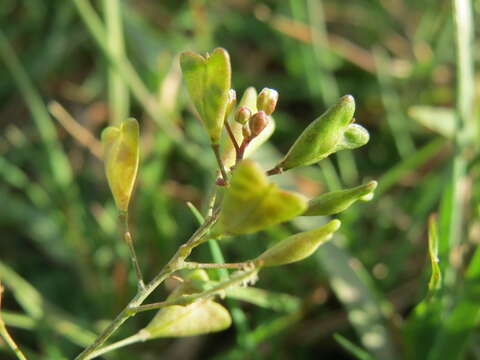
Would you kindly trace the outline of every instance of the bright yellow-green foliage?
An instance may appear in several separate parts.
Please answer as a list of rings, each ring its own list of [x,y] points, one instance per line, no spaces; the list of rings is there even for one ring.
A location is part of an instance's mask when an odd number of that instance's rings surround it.
[[[139,159],[139,126],[137,120],[132,118],[127,120],[116,127],[112,126],[105,129],[102,133],[102,140],[104,151],[105,170],[108,182],[118,209],[122,211],[127,211],[138,169]]]
[[[300,194],[279,189],[275,184],[269,182],[264,172],[255,162],[248,160],[243,160],[235,171],[231,181],[231,186],[227,189],[218,222],[211,232],[215,235],[231,235],[251,233],[293,218],[301,214],[307,208],[307,201],[305,197]]]
[[[220,139],[228,103],[228,92],[231,86],[231,69],[229,55],[223,48],[218,48],[213,51],[211,55],[204,57],[198,54],[191,52],[182,53],[180,60],[181,67],[188,91],[193,102],[208,133],[212,144],[218,144]]]

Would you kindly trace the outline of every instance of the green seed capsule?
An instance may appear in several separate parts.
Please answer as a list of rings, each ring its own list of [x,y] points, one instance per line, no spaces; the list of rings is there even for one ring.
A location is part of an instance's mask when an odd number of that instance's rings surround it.
[[[373,197],[373,193],[377,185],[377,181],[369,181],[371,182],[349,189],[330,192],[319,196],[309,201],[308,207],[303,216],[324,216],[337,214],[345,210],[358,200],[367,201]]]
[[[285,157],[275,168],[283,170],[287,170],[295,167],[313,164],[328,156],[337,150],[337,145],[343,141],[343,135],[352,120],[355,108],[354,98],[350,95],[346,95],[339,100],[336,104],[331,107],[322,115],[311,123],[302,133],[292,146]]]
[[[347,149],[352,150],[356,148],[360,147],[368,143],[369,139],[369,134],[367,130],[361,126],[357,124],[349,124],[344,133],[342,138],[335,148],[335,151],[338,151]]]
[[[104,160],[106,176],[116,204],[117,208],[122,211],[127,211],[134,185],[138,169],[139,159],[139,126],[137,120],[133,119],[128,119],[120,124],[118,127],[114,126],[107,127],[102,133],[101,137],[104,150]]]
[[[208,133],[212,144],[218,144],[220,139],[227,110],[229,103],[229,92],[231,85],[231,68],[229,55],[225,49],[220,48],[216,48],[210,56],[204,57],[198,54],[191,52],[182,53],[180,59],[180,63],[189,94],[194,105]]]
[[[314,253],[319,246],[331,238],[334,232],[337,231],[341,224],[341,221],[335,219],[331,221],[323,226],[313,230],[296,234],[281,241],[269,249],[267,250],[254,260],[254,263],[260,266],[277,266],[300,261]]]

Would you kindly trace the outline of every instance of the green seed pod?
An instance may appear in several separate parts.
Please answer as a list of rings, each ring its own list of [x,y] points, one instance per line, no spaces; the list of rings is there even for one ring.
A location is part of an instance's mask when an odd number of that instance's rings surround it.
[[[169,306],[158,311],[158,312],[145,329],[141,330],[146,338],[177,337],[191,336],[220,331],[228,328],[231,324],[231,318],[229,312],[220,304],[210,299],[205,300],[200,300],[186,306],[176,305]],[[209,281],[207,273],[203,270],[194,270],[189,274],[184,283],[177,288],[167,299],[172,300],[180,296],[192,294],[198,292],[196,284]]]
[[[243,106],[238,108],[235,114],[235,121],[240,124],[243,125],[245,125],[249,120],[252,114],[251,110],[248,108]]]
[[[330,192],[319,196],[309,201],[308,207],[303,216],[324,216],[337,214],[345,210],[358,200],[364,201],[368,201],[373,197],[373,193],[377,185],[377,181],[369,181],[371,182],[349,189]]]
[[[127,211],[134,185],[138,169],[139,159],[139,126],[137,120],[132,118],[123,122],[118,126],[111,126],[104,129],[101,136],[104,152],[104,160],[106,176],[116,204],[117,208],[122,211]]]
[[[226,191],[218,221],[211,231],[211,237],[252,233],[278,223],[292,219],[305,211],[307,203],[303,195],[279,189],[275,184],[269,182],[263,170],[254,162],[250,160],[243,160],[234,171],[230,185]]]
[[[277,266],[297,262],[302,260],[314,253],[319,246],[331,238],[334,232],[338,230],[341,224],[341,221],[335,219],[331,221],[323,226],[313,230],[296,234],[281,241],[270,248],[263,253],[253,261],[258,266]]]
[[[254,137],[258,136],[266,127],[268,123],[268,117],[264,111],[260,111],[253,115],[249,121],[249,127],[251,132],[251,136]]]
[[[367,130],[361,126],[357,124],[351,123],[353,124],[349,124],[344,133],[342,138],[335,148],[335,152],[338,151],[347,149],[352,150],[356,148],[360,147],[368,143],[369,139],[369,134]]]
[[[273,89],[267,88],[262,89],[262,90],[258,96],[257,101],[257,108],[260,110],[264,111],[267,115],[271,115],[274,111],[275,110],[279,95],[277,91]]]
[[[229,56],[226,50],[221,48],[216,48],[210,56],[204,57],[198,54],[191,52],[182,53],[180,59],[180,63],[189,94],[196,109],[208,133],[212,144],[218,144],[220,139],[229,101],[229,92],[231,85],[231,68]]]
[[[286,170],[296,167],[309,165],[317,162],[326,157],[337,150],[337,145],[342,141],[344,132],[352,120],[355,108],[354,98],[350,95],[345,95],[336,104],[331,107],[322,115],[311,123],[298,138],[292,146],[284,158],[276,167],[277,169]]]

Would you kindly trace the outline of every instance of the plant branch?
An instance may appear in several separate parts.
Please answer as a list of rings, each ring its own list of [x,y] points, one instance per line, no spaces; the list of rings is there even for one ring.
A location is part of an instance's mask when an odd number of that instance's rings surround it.
[[[184,264],[184,268],[187,269],[242,269],[247,267],[251,265],[253,263],[249,262],[229,263],[207,263],[189,262],[185,262]]]
[[[225,121],[225,127],[229,136],[230,139],[235,149],[236,154],[238,154],[240,150],[238,143],[235,137],[228,121]]]
[[[156,277],[147,284],[142,290],[138,291],[136,295],[122,311],[117,316],[110,324],[97,338],[92,344],[81,352],[74,360],[85,360],[107,341],[129,317],[133,316],[131,309],[135,308],[141,305],[150,294],[167,278],[173,273],[179,270],[183,267],[184,260],[189,256],[193,248],[203,242],[210,229],[215,223],[218,217],[218,212],[211,217],[207,218],[205,222],[196,231],[185,244],[180,247],[170,260],[156,276]]]
[[[94,352],[89,355],[86,360],[92,359],[111,351],[133,344],[139,342],[145,342],[150,336],[146,331],[142,330],[137,333],[133,335],[123,339],[101,348]]]
[[[216,158],[221,174],[226,186],[228,185],[228,176],[225,167],[221,158],[220,149],[219,144],[212,144],[211,146]]]
[[[190,295],[181,296],[175,299],[150,304],[142,305],[129,309],[131,315],[145,311],[154,310],[169,306],[178,305],[185,306],[197,301],[219,294],[229,288],[249,281],[250,279],[255,278],[259,270],[257,267],[250,270],[235,275],[228,280],[220,283],[216,286],[203,292]]]

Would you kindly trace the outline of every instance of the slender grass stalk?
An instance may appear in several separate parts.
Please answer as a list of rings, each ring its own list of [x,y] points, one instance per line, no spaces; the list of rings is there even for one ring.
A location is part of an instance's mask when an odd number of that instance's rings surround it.
[[[0,28],[0,58],[5,64],[29,109],[33,119],[41,137],[48,156],[49,167],[51,168],[52,176],[61,189],[65,189],[71,184],[73,177],[69,162],[62,149],[57,137],[55,126],[40,96],[20,62],[2,30]]]
[[[105,17],[105,26],[107,38],[107,45],[111,53],[118,57],[125,57],[125,48],[123,32],[122,9],[121,0],[104,0],[103,5]],[[129,109],[129,96],[128,89],[123,79],[111,64],[108,69],[109,106],[110,114],[110,122],[113,124],[118,124],[123,121],[128,117]]]
[[[2,302],[3,288],[1,282],[0,283],[0,335],[5,341],[12,351],[14,352],[18,359],[23,360],[27,360],[27,359],[7,330],[5,323],[2,317],[1,308]]]
[[[466,164],[465,151],[475,137],[476,133],[476,126],[473,115],[474,92],[473,63],[473,25],[472,4],[471,0],[452,0],[455,29],[455,36],[457,63],[457,102],[456,106],[458,121],[455,142],[455,152],[451,167],[450,184],[451,189],[447,194],[443,211],[444,234],[440,233],[440,248],[448,248],[450,252],[460,245],[462,238],[462,229],[464,221],[464,201],[461,187],[466,175]],[[456,300],[449,292],[444,308],[448,313],[436,338],[428,360],[451,360],[461,358],[466,342],[480,319],[480,311],[478,307],[478,293],[473,285],[478,279],[480,272],[480,250],[477,249],[466,273],[465,280],[465,290]],[[445,274],[445,285],[449,291],[455,286],[458,269],[449,266]]]
[[[373,53],[376,65],[378,84],[379,82],[381,96],[385,111],[386,118],[391,130],[397,150],[401,158],[404,159],[415,151],[415,146],[408,127],[407,119],[402,115],[403,113],[398,95],[393,85],[391,77],[389,73],[389,59],[386,51],[380,48],[375,48]]]

